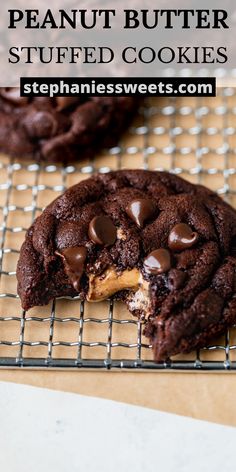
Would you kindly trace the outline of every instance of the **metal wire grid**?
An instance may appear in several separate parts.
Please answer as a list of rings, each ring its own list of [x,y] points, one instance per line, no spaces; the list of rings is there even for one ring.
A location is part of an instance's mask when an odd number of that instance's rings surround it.
[[[188,178],[195,182],[204,182],[204,178],[214,177],[214,185],[219,194],[235,205],[235,196],[234,177],[236,170],[236,149],[232,140],[236,127],[236,91],[232,88],[225,88],[219,91],[219,98],[214,102],[212,98],[207,104],[201,99],[188,100],[174,99],[148,102],[142,107],[136,124],[131,127],[128,137],[118,146],[111,149],[95,159],[64,168],[51,165],[45,166],[19,161],[2,156],[0,166],[2,177],[0,185],[0,210],[2,214],[2,221],[0,225],[1,236],[0,271],[1,280],[0,291],[0,367],[117,369],[158,370],[236,370],[234,329],[227,332],[217,343],[189,356],[177,356],[168,362],[158,364],[153,362],[151,349],[142,333],[142,323],[129,315],[122,305],[112,300],[93,305],[81,302],[77,299],[64,299],[54,300],[49,307],[36,308],[27,312],[20,310],[20,302],[16,293],[15,265],[26,229],[51,199],[64,191],[66,187],[88,176],[95,171],[105,172],[123,167],[136,167],[165,169]],[[220,140],[216,147],[203,142],[203,136]],[[203,121],[211,115],[213,119],[213,125]],[[211,154],[215,156],[214,165],[208,165]],[[22,194],[27,194],[27,198],[22,198]],[[191,146],[187,141],[190,136]]]

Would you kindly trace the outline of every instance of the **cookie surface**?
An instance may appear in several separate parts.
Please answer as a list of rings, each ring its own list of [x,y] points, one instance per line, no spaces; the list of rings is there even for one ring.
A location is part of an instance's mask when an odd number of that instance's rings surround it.
[[[236,321],[236,212],[211,191],[201,186],[191,184],[176,176],[163,172],[136,170],[126,170],[93,176],[72,187],[48,206],[28,231],[21,251],[17,269],[18,289],[23,308],[28,309],[33,306],[46,304],[54,297],[79,295],[91,302],[102,300],[114,294],[125,302],[132,313],[145,319],[145,334],[153,345],[155,360],[162,360],[180,352],[187,352],[206,345],[213,336],[222,332]]]
[[[14,156],[27,157],[46,162],[61,162],[65,164],[94,154],[101,146],[111,146],[117,144],[120,134],[125,131],[137,107],[137,100],[129,97],[94,97],[83,99],[75,97],[35,98],[19,97],[19,89],[10,88],[8,89],[0,88],[0,150]]]

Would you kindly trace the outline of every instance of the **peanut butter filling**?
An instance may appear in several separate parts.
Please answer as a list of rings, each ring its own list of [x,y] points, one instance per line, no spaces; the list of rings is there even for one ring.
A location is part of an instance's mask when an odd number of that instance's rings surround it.
[[[95,275],[91,274],[89,277],[89,288],[87,296],[87,300],[91,302],[97,302],[105,299],[113,295],[117,292],[123,290],[131,290],[136,292],[140,287],[140,274],[139,270],[135,268],[130,270],[125,270],[122,272],[117,272],[113,266],[101,274],[99,275]]]

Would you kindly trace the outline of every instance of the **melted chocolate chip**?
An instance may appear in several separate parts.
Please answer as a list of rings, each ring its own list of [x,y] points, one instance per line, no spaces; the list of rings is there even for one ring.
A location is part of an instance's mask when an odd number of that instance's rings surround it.
[[[136,223],[139,228],[142,228],[146,220],[147,220],[153,216],[155,211],[155,207],[151,200],[143,198],[144,199],[138,199],[132,200],[126,208],[126,212],[131,219]]]
[[[87,249],[82,246],[77,247],[71,247],[64,249],[61,253],[57,252],[55,253],[63,259],[65,267],[65,271],[70,279],[75,290],[79,291],[80,284],[80,280],[84,270],[84,264],[86,259],[87,253]]]
[[[40,111],[32,113],[29,117],[28,120],[25,124],[30,136],[34,137],[45,138],[53,136],[56,133],[57,129],[57,122],[51,113],[50,113],[46,111]]]
[[[174,226],[169,235],[168,242],[169,247],[170,249],[175,251],[179,251],[190,248],[191,247],[197,242],[198,238],[198,234],[195,232],[193,232],[190,226],[184,223],[179,223]]]
[[[176,269],[171,269],[169,273],[168,280],[168,286],[169,290],[177,290],[183,287],[184,284],[186,279],[186,273],[180,270]]]
[[[57,110],[60,111],[61,111],[79,102],[79,97],[74,97],[64,96],[62,97],[58,97],[56,98]]]
[[[95,243],[104,246],[110,246],[114,244],[116,240],[117,236],[117,229],[110,218],[106,216],[99,216],[95,217],[90,221],[88,234],[90,239]]]
[[[5,99],[14,104],[19,106],[23,106],[27,104],[28,102],[28,97],[26,97],[20,96],[20,88],[16,87],[12,87],[14,88],[5,88],[1,89],[1,96]]]
[[[167,272],[170,270],[171,266],[171,258],[170,254],[168,250],[163,248],[161,248],[151,252],[145,259],[144,262],[144,266],[146,270],[146,272],[155,275]]]

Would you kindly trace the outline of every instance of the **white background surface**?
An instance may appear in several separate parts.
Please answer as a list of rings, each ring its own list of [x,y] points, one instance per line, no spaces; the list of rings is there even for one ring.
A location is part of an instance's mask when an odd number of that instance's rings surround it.
[[[100,472],[142,472],[156,471],[173,472],[219,472],[234,472],[236,465],[235,449],[236,439],[236,428],[222,426],[147,409],[95,398],[31,387],[0,382],[0,471],[9,472],[48,471],[55,472],[93,471]]]

